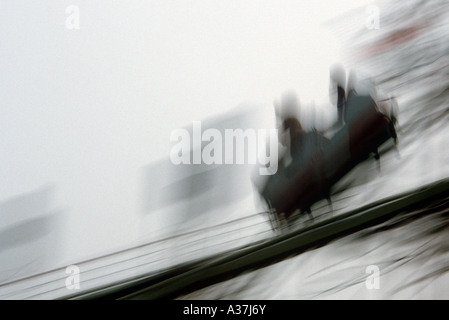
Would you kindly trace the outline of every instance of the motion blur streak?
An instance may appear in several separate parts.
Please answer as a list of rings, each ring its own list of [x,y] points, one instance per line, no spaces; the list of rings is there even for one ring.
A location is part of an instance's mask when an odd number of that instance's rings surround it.
[[[75,195],[84,195],[96,205],[102,200],[105,207],[102,213],[109,219],[113,216],[139,225],[131,231],[120,225],[99,224],[110,234],[103,241],[98,234],[87,234],[84,224],[79,226],[78,238],[86,237],[89,247],[108,248],[112,251],[91,259],[69,260],[80,268],[80,291],[70,291],[65,287],[66,269],[53,263],[63,251],[59,246],[62,236],[60,230],[66,230],[59,220],[65,209],[53,208],[52,198],[53,188],[37,190],[0,202],[2,225],[0,231],[0,299],[54,299],[111,287],[122,282],[132,282],[184,263],[218,254],[274,237],[254,189],[254,167],[247,165],[217,166],[195,165],[175,167],[167,158],[140,167],[143,155],[155,147],[152,141],[140,149],[121,133],[114,136],[111,121],[95,108],[92,115],[89,108],[89,122],[69,119],[74,130],[68,137],[77,137],[81,128],[94,129],[99,118],[107,124],[100,136],[108,139],[108,151],[98,153],[92,177],[75,162],[58,172],[61,176],[76,168],[71,178],[80,179],[78,189],[67,188]],[[393,95],[398,101],[398,147],[383,150],[378,164],[370,159],[361,163],[335,185],[332,191],[332,209],[322,200],[311,205],[314,221],[302,215],[292,227],[311,226],[315,223],[363,205],[449,176],[449,129],[449,2],[444,0],[416,1],[402,2],[385,1],[373,4],[379,7],[379,28],[370,29],[365,26],[366,8],[362,7],[331,20],[327,25],[343,48],[342,63],[346,70],[356,70],[360,83],[375,84],[378,94]],[[310,299],[371,298],[449,298],[447,231],[448,225],[448,199],[440,199],[426,207],[410,211],[399,217],[278,263],[180,297],[180,299]],[[203,127],[221,130],[228,128],[270,128],[276,125],[274,117],[276,109],[250,108],[245,103],[232,111],[203,121]],[[305,130],[330,130],[337,113],[335,106],[302,103],[299,94],[300,114]],[[135,168],[141,168],[137,175],[139,179],[137,208],[117,205],[112,195],[134,195],[123,172],[134,174]],[[87,147],[71,150],[66,161],[85,156],[97,147],[89,131],[84,131]],[[367,289],[367,266],[379,267],[380,289]],[[118,155],[117,146],[121,142],[120,154],[129,166],[102,171],[105,162]],[[111,245],[112,237],[121,243],[137,237],[139,244],[132,246],[127,242],[120,250]],[[109,96],[110,87],[104,87],[105,92],[121,113],[124,102]],[[115,192],[104,198],[103,189],[114,181]],[[186,114],[176,114],[169,107],[159,114],[172,112],[177,121]],[[64,136],[52,149],[57,150],[68,142]],[[132,158],[127,155],[133,148],[140,150]],[[165,128],[167,124],[152,123],[156,129]],[[147,123],[143,121],[138,124],[145,132]],[[78,105],[74,105],[72,115],[78,115]],[[295,28],[279,28],[286,32],[299,30]],[[186,124],[203,119],[184,119]],[[84,66],[87,70],[95,64],[96,60]],[[128,211],[141,213],[137,217],[129,215]],[[100,214],[87,209],[86,215]],[[288,39],[301,38],[296,34],[291,34]],[[148,111],[148,119],[158,117]],[[173,48],[178,49],[176,39],[172,41]],[[210,100],[223,99],[210,94]],[[133,121],[142,120],[132,114]],[[129,67],[122,70],[128,76]],[[188,96],[188,89],[180,95]],[[27,250],[17,250],[26,245]],[[284,54],[275,50],[274,55]]]
[[[63,212],[52,207],[52,199],[54,191],[54,187],[45,187],[27,194],[20,195],[0,203],[0,226],[0,260],[2,264],[2,269],[0,275],[0,284],[27,275],[37,269],[48,269],[56,266],[53,263],[61,253],[61,248],[59,242],[61,238],[60,228],[61,224],[61,216]]]
[[[362,8],[332,20],[328,25],[333,30],[345,49],[344,66],[349,69],[356,69],[364,80],[368,78],[376,84],[379,90],[394,95],[399,101],[398,152],[390,151],[380,157],[380,170],[376,170],[374,164],[364,163],[350,174],[342,185],[354,187],[341,192],[342,197],[352,189],[352,195],[344,203],[345,208],[351,207],[356,202],[369,202],[380,196],[390,195],[437,180],[449,177],[449,91],[449,3],[445,1],[383,1],[375,4],[380,8],[380,28],[371,30],[359,24],[365,12]],[[431,206],[410,212],[397,218],[330,243],[325,246],[273,265],[181,297],[182,299],[448,299],[449,272],[448,227],[448,199],[441,199]],[[378,266],[380,274],[379,289],[369,290],[366,285],[367,277],[366,268],[371,265]]]

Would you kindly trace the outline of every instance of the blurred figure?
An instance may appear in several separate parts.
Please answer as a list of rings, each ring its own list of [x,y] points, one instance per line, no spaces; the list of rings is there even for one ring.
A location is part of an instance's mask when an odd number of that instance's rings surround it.
[[[346,80],[346,73],[344,67],[338,63],[331,66],[330,71],[330,84],[333,92],[336,90],[337,96],[338,124],[343,124],[343,111],[346,101],[346,94],[345,90]]]
[[[347,93],[347,101],[349,101],[355,96],[368,96],[372,98],[376,106],[378,111],[387,116],[390,121],[389,124],[390,127],[389,132],[395,143],[397,142],[397,136],[395,127],[397,124],[397,120],[399,109],[396,98],[390,94],[388,94],[379,88],[376,83],[372,78],[368,77],[359,78],[359,77],[355,70],[351,70],[348,76]],[[348,118],[350,113],[353,112],[356,105],[350,103],[346,103],[346,107],[344,113],[344,117],[345,123],[348,123]]]
[[[299,110],[300,108],[299,103],[299,99],[294,91],[287,91],[282,95],[280,103],[275,101],[275,112],[277,125],[279,132],[283,134],[280,138],[280,141],[285,147],[288,143],[285,134],[286,133],[283,127],[284,121],[288,119],[299,119]]]
[[[296,158],[297,156],[300,152],[300,142],[301,138],[305,133],[298,119],[293,117],[289,117],[283,121],[283,130],[288,133],[288,135],[290,142],[289,148],[292,159]]]
[[[300,111],[299,99],[294,91],[287,91],[282,96],[280,104],[275,102],[275,110],[277,126],[279,134],[279,142],[284,148],[279,153],[281,159],[280,164],[283,167],[287,167],[291,162],[295,154],[297,154],[297,148],[299,137],[303,131],[299,118],[299,109]]]
[[[279,131],[280,142],[287,150],[284,158],[289,157],[289,161],[284,161],[285,166],[289,166],[292,172],[303,165],[309,159],[314,158],[314,161],[318,159],[315,157],[322,158],[330,142],[326,137],[315,129],[305,129],[304,119],[300,119],[300,110],[299,100],[294,92],[288,92],[283,95],[281,104],[276,106],[276,113]],[[345,101],[344,85],[341,81],[345,78],[344,71],[343,69],[343,74],[339,73],[340,76],[343,75],[338,83],[340,93],[339,98],[340,107],[343,114],[343,108]]]
[[[280,104],[275,103],[276,119],[279,130],[279,141],[285,150],[283,154],[276,174],[268,177],[263,187],[258,190],[270,208],[276,208],[275,218],[271,220],[273,229],[280,227],[296,212],[311,214],[310,205],[317,197],[328,197],[328,191],[325,173],[325,150],[329,148],[330,141],[314,129],[306,130],[304,124],[305,119],[300,119],[299,100],[294,92],[287,92],[282,96]]]

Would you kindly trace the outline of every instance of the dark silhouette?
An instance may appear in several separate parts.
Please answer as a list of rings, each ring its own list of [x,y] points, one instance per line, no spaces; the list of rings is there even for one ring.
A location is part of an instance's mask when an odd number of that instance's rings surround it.
[[[395,118],[381,112],[375,98],[363,90],[357,92],[356,87],[357,81],[355,72],[351,72],[348,82],[347,90],[348,96],[344,99],[344,88],[340,88],[340,94],[337,100],[337,107],[339,111],[339,127],[330,140],[315,130],[307,132],[303,128],[300,119],[292,115],[282,118],[282,135],[287,135],[289,139],[287,156],[290,155],[291,160],[287,165],[280,167],[276,174],[268,178],[264,187],[259,190],[265,200],[278,223],[272,225],[279,228],[279,222],[287,220],[296,212],[312,214],[310,208],[313,204],[322,199],[327,199],[331,205],[330,196],[332,187],[359,163],[374,154],[375,158],[379,159],[378,147],[390,139],[395,139],[396,135],[394,127]],[[335,69],[334,77],[343,69]],[[278,115],[283,113],[278,111]]]
[[[344,109],[346,102],[346,93],[345,89],[346,85],[346,75],[344,67],[340,64],[336,64],[331,67],[330,72],[330,82],[331,87],[336,88],[337,94],[337,101],[336,101],[338,116],[338,123],[339,125],[343,124],[343,117]]]

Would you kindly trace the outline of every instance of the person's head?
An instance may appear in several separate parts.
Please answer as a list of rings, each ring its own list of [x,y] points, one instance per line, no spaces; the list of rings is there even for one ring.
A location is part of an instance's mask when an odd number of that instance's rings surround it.
[[[281,100],[279,114],[282,119],[284,119],[292,117],[297,117],[299,114],[299,100],[296,93],[292,90],[288,91],[287,91],[282,95]]]
[[[331,82],[332,82],[337,86],[344,88],[346,83],[346,73],[345,69],[342,64],[338,63],[336,63],[330,67],[330,76]]]
[[[279,129],[279,139],[282,146],[287,144],[288,129],[298,127],[291,122],[295,119],[300,127],[301,127],[299,120],[299,113],[300,109],[299,100],[295,92],[291,90],[285,92],[281,97],[280,101],[275,102],[275,110],[277,126]]]
[[[283,121],[288,118],[299,118],[300,106],[298,97],[294,91],[285,91],[280,100],[274,103],[275,107],[275,112],[278,124],[278,126],[282,126]]]
[[[346,72],[342,64],[338,63],[336,63],[330,67],[330,71],[329,73],[330,77],[329,86],[329,97],[332,104],[335,104],[337,100],[337,88],[339,87],[343,89],[345,88],[346,84]]]

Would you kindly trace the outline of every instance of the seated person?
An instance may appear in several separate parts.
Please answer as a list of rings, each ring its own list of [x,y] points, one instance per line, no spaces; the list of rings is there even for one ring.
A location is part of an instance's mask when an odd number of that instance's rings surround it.
[[[339,125],[343,124],[343,112],[346,101],[346,94],[345,90],[346,80],[346,72],[341,64],[336,64],[330,67],[330,86],[331,96],[334,96],[336,90],[337,97],[335,102],[337,106],[338,118],[338,123]],[[332,98],[332,102],[334,105],[334,101]]]

